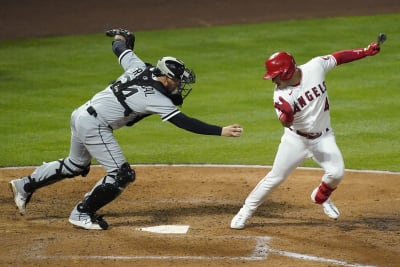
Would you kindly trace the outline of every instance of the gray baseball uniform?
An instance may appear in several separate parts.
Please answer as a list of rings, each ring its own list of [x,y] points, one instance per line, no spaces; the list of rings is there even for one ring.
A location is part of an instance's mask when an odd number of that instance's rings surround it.
[[[145,64],[131,49],[127,49],[125,43],[117,39],[113,43],[113,51],[118,56],[119,62],[125,71],[116,81],[95,95],[88,101],[72,112],[71,120],[71,140],[69,156],[66,158],[42,164],[29,176],[14,180],[10,182],[14,193],[16,205],[20,210],[21,214],[25,213],[25,206],[29,201],[34,191],[44,186],[60,181],[65,178],[71,178],[79,175],[86,176],[89,171],[92,158],[94,158],[105,168],[107,175],[99,180],[93,188],[73,210],[69,220],[74,225],[88,229],[107,229],[107,223],[94,213],[99,209],[116,198],[128,184],[134,181],[136,176],[128,163],[117,141],[112,132],[124,126],[131,126],[147,116],[153,114],[158,114],[163,121],[168,121],[181,128],[195,133],[207,135],[222,135],[222,127],[208,124],[183,114],[176,106],[182,104],[184,96],[182,92],[187,84],[194,83],[194,73],[185,67],[181,61],[172,57],[163,57],[155,67]],[[224,136],[239,137],[242,131],[239,125],[227,126],[229,133]],[[159,79],[163,76],[168,76],[167,86]],[[169,83],[174,84],[178,87],[167,87]]]
[[[133,112],[127,116],[123,115],[125,110],[114,94],[109,85],[107,87],[73,112],[71,118],[71,131],[72,133],[69,157],[64,160],[64,164],[69,165],[72,171],[80,171],[80,167],[74,168],[75,165],[86,166],[90,164],[92,157],[105,167],[107,173],[115,175],[120,166],[126,162],[125,158],[118,143],[114,137],[113,131],[122,127],[141,116],[148,114],[159,114],[164,122],[180,112],[170,99],[153,87],[148,86],[132,85],[133,90],[127,92],[129,94],[134,93],[125,99],[126,103],[132,108]],[[145,64],[132,50],[127,50],[120,57],[120,64],[127,71],[116,80],[119,81],[125,81],[132,80],[140,74],[147,68]],[[59,168],[59,161],[44,164],[35,170],[35,172],[30,176],[38,182],[51,178],[54,173],[56,168]],[[66,168],[61,169],[66,175],[72,173]],[[75,164],[68,164],[72,162]]]

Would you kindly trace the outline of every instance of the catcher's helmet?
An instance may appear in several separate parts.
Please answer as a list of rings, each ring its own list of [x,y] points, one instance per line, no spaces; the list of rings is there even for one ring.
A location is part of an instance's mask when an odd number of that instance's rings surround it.
[[[185,67],[184,63],[180,60],[174,57],[168,56],[159,59],[156,66],[158,71],[158,75],[164,75],[178,82],[179,84],[177,92],[182,95],[183,99],[189,94],[192,89],[189,84],[195,83],[195,73],[191,70]]]
[[[290,53],[284,52],[276,52],[265,61],[265,67],[267,71],[263,77],[265,80],[277,77],[279,74],[280,76],[279,78],[283,81],[289,80],[293,75],[296,69],[296,65],[295,61],[293,57]]]
[[[165,75],[172,79],[181,80],[182,80],[182,77],[185,70],[185,66],[183,62],[178,59],[173,57],[168,56],[162,58],[158,61],[156,66],[160,71],[162,75]]]

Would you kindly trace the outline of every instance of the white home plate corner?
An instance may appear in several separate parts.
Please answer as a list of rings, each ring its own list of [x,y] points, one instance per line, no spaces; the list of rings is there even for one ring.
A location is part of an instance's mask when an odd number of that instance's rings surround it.
[[[137,230],[151,232],[155,233],[168,234],[186,234],[189,229],[189,225],[158,225],[160,226],[145,227],[141,228],[137,228]]]

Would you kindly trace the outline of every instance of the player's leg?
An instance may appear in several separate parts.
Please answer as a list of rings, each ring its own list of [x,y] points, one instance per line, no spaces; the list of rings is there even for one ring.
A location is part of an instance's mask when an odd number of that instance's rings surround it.
[[[90,142],[86,144],[86,146],[91,155],[105,168],[107,175],[99,180],[95,185],[90,192],[86,193],[82,201],[77,204],[71,213],[69,220],[73,225],[87,229],[94,230],[104,230],[108,228],[108,224],[99,216],[96,213],[98,210],[118,197],[128,184],[134,181],[136,176],[134,171],[126,161],[123,155],[120,147],[113,135],[111,129],[104,128],[99,130],[99,134],[102,141],[100,142]]]
[[[294,169],[306,159],[308,155],[308,151],[301,139],[288,130],[288,132],[284,134],[280,144],[271,170],[256,186],[250,193],[246,199],[244,204],[240,210],[232,220],[231,223],[231,228],[236,229],[243,229],[247,220],[249,219],[256,210],[264,201],[270,193],[275,188],[285,180]]]
[[[336,143],[335,137],[332,131],[329,131],[322,136],[320,141],[312,148],[314,161],[320,165],[325,171],[320,183],[313,191],[311,195],[312,201],[318,204],[322,204],[325,214],[331,218],[335,219],[339,217],[340,213],[336,206],[333,203],[330,198],[332,193],[337,187],[341,181],[344,175],[344,163],[342,155]]]
[[[15,203],[21,215],[25,214],[26,208],[26,204],[29,202],[33,192],[42,187],[55,183],[64,179],[65,178],[70,178],[81,175],[82,176],[86,176],[90,169],[90,161],[91,157],[83,144],[79,140],[76,135],[72,134],[71,139],[70,155],[66,158],[44,163],[36,169],[31,175],[10,181],[10,186],[13,192]]]
[[[76,205],[71,213],[69,220],[73,225],[91,230],[106,230],[108,226],[107,222],[100,216],[96,212],[101,208],[112,201],[119,196],[129,183],[133,182],[136,176],[134,170],[131,169],[128,163],[124,163],[118,171],[115,177],[112,177],[108,175],[99,180],[90,192],[86,193],[82,201]]]

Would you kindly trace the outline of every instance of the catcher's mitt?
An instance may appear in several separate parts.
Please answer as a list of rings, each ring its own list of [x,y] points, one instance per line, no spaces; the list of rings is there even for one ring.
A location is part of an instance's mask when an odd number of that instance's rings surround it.
[[[119,29],[113,29],[106,31],[106,36],[113,37],[116,35],[123,35],[126,40],[126,44],[127,48],[133,50],[135,41],[135,35],[131,32],[125,29],[117,28]]]

